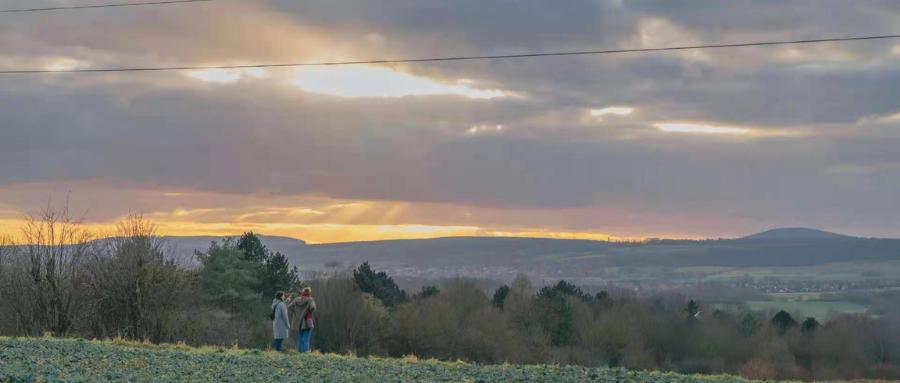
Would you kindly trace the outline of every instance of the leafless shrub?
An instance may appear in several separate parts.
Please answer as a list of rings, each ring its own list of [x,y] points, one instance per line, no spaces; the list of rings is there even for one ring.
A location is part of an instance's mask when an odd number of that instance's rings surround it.
[[[90,268],[92,299],[97,317],[92,324],[95,335],[102,337],[116,336],[157,342],[170,340],[175,327],[171,322],[177,315],[177,311],[185,306],[185,294],[189,281],[189,273],[184,269],[180,268],[173,254],[169,250],[163,238],[157,235],[155,226],[138,215],[130,215],[117,225],[117,235],[104,241],[105,251],[96,253]]]
[[[72,218],[67,207],[58,210],[49,206],[38,214],[29,216],[22,230],[21,243],[3,257],[7,276],[2,291],[3,301],[11,310],[21,332],[33,335],[49,332],[61,336],[68,334],[86,309],[87,274],[84,267],[94,249],[92,234],[83,227],[80,221]]]

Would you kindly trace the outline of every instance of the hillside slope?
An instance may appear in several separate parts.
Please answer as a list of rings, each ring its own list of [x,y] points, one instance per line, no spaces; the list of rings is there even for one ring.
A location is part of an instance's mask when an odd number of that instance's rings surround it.
[[[265,352],[257,350],[241,351],[217,348],[191,348],[183,346],[151,346],[132,343],[30,338],[0,338],[0,382],[144,381],[189,382],[265,382],[288,381],[317,382],[540,382],[548,381],[563,382],[749,382],[743,379],[730,376],[693,376],[663,373],[574,367],[501,365],[481,366],[467,364],[424,361],[413,362],[396,359],[367,359],[328,355]]]
[[[883,263],[900,264],[900,240],[850,237],[812,229],[776,229],[742,238],[717,240],[659,240],[637,243],[620,243],[599,241],[534,238],[466,237],[360,242],[310,245],[298,240],[278,237],[260,237],[265,245],[288,256],[291,263],[306,273],[303,278],[314,278],[317,273],[339,273],[367,261],[375,268],[396,278],[412,280],[450,278],[462,276],[507,282],[523,271],[536,279],[556,280],[563,279],[584,284],[615,281],[654,280],[670,282],[682,277],[676,271],[681,268],[713,267],[720,268],[808,268],[842,263],[859,265],[860,273],[878,273],[882,270],[893,270],[895,266],[884,267]],[[205,249],[214,237],[167,237],[168,241],[184,259],[190,259],[194,249]],[[821,274],[804,274],[805,279],[817,279]],[[869,278],[863,275],[852,278]]]
[[[204,251],[209,248],[211,242],[215,241],[220,243],[227,237],[205,236],[165,236],[163,238],[170,249],[181,259],[193,261],[193,256],[195,251]],[[259,235],[260,239],[266,247],[273,251],[280,252],[284,254],[293,254],[298,253],[307,245],[305,241],[293,238],[276,236]]]
[[[850,238],[850,236],[816,229],[795,227],[796,228],[781,228],[773,229],[750,235],[743,237],[743,239],[805,239],[842,238]]]

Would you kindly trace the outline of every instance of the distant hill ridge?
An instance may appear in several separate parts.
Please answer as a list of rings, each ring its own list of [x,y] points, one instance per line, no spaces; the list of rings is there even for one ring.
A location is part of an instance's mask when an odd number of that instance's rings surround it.
[[[859,238],[810,228],[779,228],[739,238],[703,240],[663,240],[643,242],[623,242],[538,238],[490,237],[457,237],[320,244],[308,244],[298,239],[274,236],[261,236],[262,243],[273,251],[281,252],[295,265],[304,270],[336,270],[354,266],[367,261],[377,268],[401,275],[440,277],[466,276],[484,278],[511,279],[516,273],[527,272],[551,278],[620,278],[626,274],[609,270],[652,268],[679,268],[700,266],[755,267],[813,266],[839,262],[900,262],[900,239]],[[207,249],[212,241],[220,241],[225,237],[213,236],[170,236],[165,238],[176,256],[188,262],[195,262],[194,251]]]
[[[831,238],[836,239],[840,239],[855,238],[851,236],[811,228],[793,227],[791,228],[777,228],[746,236],[742,239],[827,239]]]
[[[202,251],[208,249],[213,241],[221,243],[227,238],[233,238],[238,239],[240,235],[232,236],[163,236],[162,238],[166,241],[167,245],[172,247],[176,254],[183,259],[192,259],[195,250]],[[269,250],[287,255],[299,253],[303,247],[308,246],[306,242],[302,240],[288,237],[278,236],[259,235],[260,240]]]
[[[483,246],[493,244],[514,244],[520,246],[551,246],[564,244],[586,246],[595,246],[603,244],[618,244],[600,240],[570,239],[535,237],[507,237],[485,236],[443,237],[415,239],[400,239],[340,242],[308,245],[304,240],[290,237],[279,236],[259,235],[262,242],[272,250],[285,252],[301,247],[310,246],[320,248],[360,247],[425,244],[465,244],[473,246]],[[825,239],[830,238],[841,239],[860,238],[852,236],[813,228],[793,227],[771,229],[734,239]],[[212,241],[220,242],[229,237],[238,238],[240,234],[231,236],[164,236],[165,239],[183,249],[200,250],[207,248]],[[662,239],[666,241],[680,241],[677,239]]]

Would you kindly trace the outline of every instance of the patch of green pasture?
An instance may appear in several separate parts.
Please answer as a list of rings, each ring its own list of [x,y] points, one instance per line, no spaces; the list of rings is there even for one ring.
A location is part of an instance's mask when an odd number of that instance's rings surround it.
[[[686,267],[679,267],[674,270],[675,273],[684,274],[721,274],[732,271],[738,268],[733,267],[720,266],[690,266]]]
[[[789,293],[772,293],[768,295],[776,299],[774,300],[787,301],[809,301],[816,300],[821,301],[836,300],[834,299],[827,299],[835,296],[835,293],[825,292],[791,292]]]
[[[777,311],[782,310],[792,313],[799,314],[802,318],[794,318],[799,320],[805,317],[813,317],[820,321],[825,321],[833,314],[861,314],[867,312],[867,307],[856,303],[845,301],[813,301],[791,300],[775,300],[771,301],[751,301],[747,302],[748,308],[754,311]]]
[[[845,262],[831,263],[814,266],[792,267],[745,267],[741,268],[733,267],[717,270],[713,267],[687,268],[678,269],[696,270],[700,272],[705,270],[709,272],[704,278],[708,280],[726,280],[746,278],[752,278],[756,279],[765,278],[817,281],[850,281],[889,277],[900,275],[900,261],[885,261],[881,262]]]

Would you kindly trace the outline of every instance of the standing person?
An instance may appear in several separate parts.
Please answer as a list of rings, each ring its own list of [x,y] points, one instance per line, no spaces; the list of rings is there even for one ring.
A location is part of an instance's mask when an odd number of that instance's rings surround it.
[[[288,314],[288,310],[286,305],[284,292],[278,291],[275,296],[272,303],[270,319],[273,321],[274,349],[277,351],[281,351],[283,340],[288,337],[290,326],[290,322]]]
[[[313,313],[316,309],[316,304],[310,287],[305,287],[297,298],[290,303],[290,307],[294,314],[294,327],[298,329],[298,351],[302,353],[310,351],[310,342],[314,325],[313,317]]]

